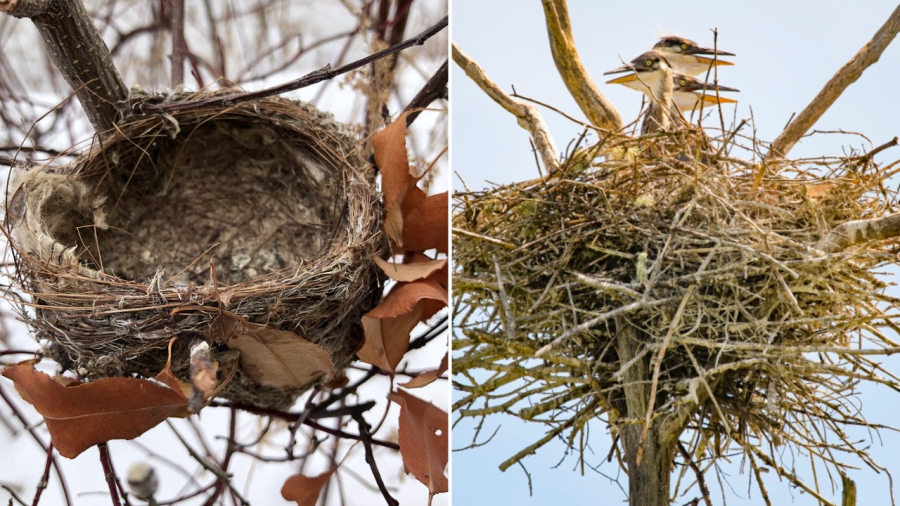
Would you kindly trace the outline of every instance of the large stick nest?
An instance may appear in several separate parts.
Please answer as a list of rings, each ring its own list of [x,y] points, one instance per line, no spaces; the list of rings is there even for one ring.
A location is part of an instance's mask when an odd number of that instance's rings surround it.
[[[466,395],[453,406],[462,416],[481,417],[502,411],[552,427],[549,435],[503,464],[508,466],[567,429],[571,445],[586,423],[605,412],[615,432],[616,423],[643,423],[644,413],[625,413],[624,386],[627,370],[641,361],[652,369],[664,343],[653,419],[689,405],[694,450],[715,447],[731,438],[745,442],[768,437],[778,445],[785,438],[811,449],[820,438],[808,421],[837,426],[866,423],[851,400],[859,379],[882,382],[898,390],[895,377],[884,379],[875,362],[851,349],[899,346],[885,334],[899,330],[892,320],[900,300],[888,295],[876,270],[897,263],[896,240],[870,243],[832,253],[815,248],[824,235],[844,221],[875,218],[896,212],[895,193],[882,183],[892,174],[863,155],[773,163],[756,190],[753,183],[760,166],[726,155],[735,148],[730,137],[724,149],[711,148],[705,139],[687,131],[647,138],[607,140],[578,153],[553,177],[456,195],[454,216],[454,294],[456,310],[454,373]],[[618,357],[617,336],[625,327],[634,338],[639,359],[626,363]],[[856,450],[842,430],[835,431],[842,440],[815,453]]]
[[[224,309],[254,323],[297,334],[327,350],[337,370],[350,364],[362,340],[361,316],[381,299],[380,277],[372,260],[386,251],[373,170],[361,155],[361,145],[346,128],[308,104],[273,98],[222,108],[209,107],[140,118],[118,125],[115,133],[98,139],[73,163],[60,168],[36,167],[13,174],[7,219],[16,258],[17,289],[28,296],[23,314],[50,357],[86,378],[128,375],[153,376],[166,364],[166,345],[172,336],[211,336],[211,321]],[[239,371],[221,395],[234,401],[265,405],[286,405],[310,385],[285,388],[260,387]],[[184,377],[188,367],[187,345],[179,341],[174,351],[174,370]],[[218,353],[220,379],[238,359],[223,346]],[[136,97],[142,100],[196,100],[210,94],[185,94],[171,97]]]

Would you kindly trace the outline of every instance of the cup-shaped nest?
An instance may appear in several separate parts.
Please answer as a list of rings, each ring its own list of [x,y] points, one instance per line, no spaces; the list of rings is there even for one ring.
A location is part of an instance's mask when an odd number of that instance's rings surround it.
[[[381,207],[372,169],[361,155],[361,145],[344,127],[310,105],[274,98],[225,107],[209,107],[141,117],[118,125],[115,133],[95,140],[92,147],[67,166],[20,169],[12,176],[7,217],[17,264],[17,290],[25,294],[23,315],[51,358],[88,379],[109,376],[153,376],[166,364],[169,339],[178,336],[173,352],[173,370],[182,377],[187,377],[189,339],[208,339],[220,362],[219,379],[240,363],[239,355],[216,340],[214,320],[223,312],[276,330],[293,332],[325,349],[337,370],[350,364],[363,338],[360,317],[381,299],[381,279],[373,260],[387,251],[381,225]],[[259,385],[241,369],[220,395],[233,401],[267,406],[286,405],[324,376],[316,374],[309,384],[277,387]],[[198,94],[169,97],[167,101],[197,100]]]

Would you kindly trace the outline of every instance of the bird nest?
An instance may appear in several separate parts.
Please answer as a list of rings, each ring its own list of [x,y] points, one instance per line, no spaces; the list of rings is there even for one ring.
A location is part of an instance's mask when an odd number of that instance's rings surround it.
[[[225,310],[241,320],[300,335],[327,351],[336,370],[349,365],[364,338],[360,318],[381,299],[381,280],[373,260],[387,252],[373,170],[361,155],[361,145],[341,124],[307,104],[272,97],[223,108],[212,106],[137,118],[117,125],[115,133],[98,139],[69,166],[19,169],[13,174],[6,220],[16,257],[16,290],[25,294],[22,315],[44,345],[45,354],[87,379],[111,376],[154,376],[167,364],[167,343],[174,335],[214,339],[211,322]],[[285,406],[312,385],[277,387],[259,385],[240,369],[219,395],[237,402],[265,406]],[[215,346],[220,381],[238,365],[238,353],[220,344]],[[178,339],[173,350],[173,370],[184,379],[188,376],[188,340]],[[168,96],[138,96],[135,100],[177,102],[210,97],[209,93]]]
[[[618,137],[577,152],[555,176],[454,196],[454,295],[456,307],[454,373],[464,394],[453,406],[465,418],[504,412],[551,427],[549,435],[503,464],[504,469],[567,429],[570,444],[579,445],[575,436],[602,412],[615,430],[622,423],[644,423],[644,413],[627,413],[624,391],[631,367],[642,367],[641,382],[657,386],[652,419],[694,405],[689,426],[698,457],[731,437],[744,442],[788,434],[790,441],[811,448],[818,443],[810,419],[831,426],[865,423],[850,399],[860,378],[900,386],[880,375],[877,363],[857,351],[861,348],[898,347],[887,335],[899,330],[893,321],[900,301],[884,292],[888,285],[875,270],[898,263],[896,240],[870,242],[840,250],[824,239],[837,225],[852,220],[877,218],[896,211],[896,192],[883,185],[893,171],[874,165],[869,155],[772,162],[764,178],[756,182],[761,166],[726,154],[736,147],[733,133],[715,148],[693,130],[636,139]],[[833,432],[845,438],[828,447],[858,452],[840,429]],[[628,358],[619,357],[621,333],[633,341]],[[651,380],[656,358],[661,357],[658,378]]]

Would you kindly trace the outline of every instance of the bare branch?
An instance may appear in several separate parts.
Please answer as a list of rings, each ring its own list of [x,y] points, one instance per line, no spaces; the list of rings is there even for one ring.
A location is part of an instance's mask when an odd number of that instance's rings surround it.
[[[80,0],[0,0],[0,11],[19,17],[30,17],[38,29],[53,62],[73,89],[78,90],[77,95],[89,119],[98,132],[109,130],[115,121],[118,113],[118,107],[127,100],[128,92],[113,62],[107,47]]]
[[[173,89],[184,82],[184,61],[187,50],[184,31],[185,13],[185,9],[184,0],[173,0],[171,19],[172,43],[173,48],[172,53],[171,85]]]
[[[885,217],[869,220],[856,220],[843,223],[832,230],[816,244],[816,248],[826,253],[836,252],[861,243],[886,239],[900,236],[900,214],[893,214]]]
[[[866,68],[877,62],[881,55],[900,30],[900,6],[898,6],[887,20],[868,43],[829,80],[824,87],[812,101],[785,129],[772,144],[768,156],[772,158],[779,156],[784,157],[800,139],[832,105],[848,86],[856,82]]]
[[[552,55],[559,72],[570,93],[591,123],[600,128],[615,131],[622,128],[622,121],[619,113],[609,100],[600,92],[595,83],[583,65],[577,51],[565,0],[542,0]]]
[[[454,41],[452,45],[452,54],[454,62],[462,68],[468,77],[474,81],[489,97],[517,118],[519,125],[530,133],[535,145],[548,172],[552,174],[559,169],[558,152],[548,127],[536,106],[518,101],[512,98],[487,76],[483,69],[463,52]]]

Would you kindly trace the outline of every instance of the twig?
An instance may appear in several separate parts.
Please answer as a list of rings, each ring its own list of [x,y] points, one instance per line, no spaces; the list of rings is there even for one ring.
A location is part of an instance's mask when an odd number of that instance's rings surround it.
[[[410,112],[406,117],[407,126],[410,126],[420,113],[420,109],[426,107],[436,99],[448,99],[448,91],[447,87],[449,76],[449,67],[448,60],[445,61],[432,77],[429,79],[423,87],[406,107],[403,112]]]
[[[53,451],[54,449],[52,443],[48,445],[47,456],[44,471],[37,487],[33,501],[31,506],[38,506],[40,498],[44,489],[47,487],[49,480],[49,474],[52,462],[53,462]]]
[[[368,424],[361,413],[355,413],[352,418],[358,423],[360,438],[363,443],[365,450],[365,459],[371,470],[376,483],[384,498],[389,506],[399,506],[399,501],[392,497],[385,484],[378,469],[372,446],[372,439],[369,433],[369,428]]]
[[[900,7],[899,5],[868,43],[852,58],[830,79],[812,101],[784,130],[771,145],[767,158],[782,157],[786,156],[799,139],[809,130],[837,99],[847,87],[856,82],[866,68],[877,62],[881,55],[895,37],[900,29]]]
[[[16,418],[21,422],[23,426],[42,449],[49,452],[49,445],[43,443],[33,427],[21,411],[6,394],[1,385],[0,387],[0,396],[6,403]],[[68,506],[73,504],[68,486],[58,461],[55,456],[52,456],[52,464],[60,481],[60,484],[66,504]]]
[[[713,506],[712,503],[709,490],[705,480],[703,471],[697,466],[692,457],[680,441],[676,441],[677,447],[685,460],[686,464],[693,470],[697,478],[697,482],[701,492],[703,499],[707,506]]]
[[[327,65],[300,78],[283,84],[262,90],[191,101],[151,104],[142,103],[135,105],[136,109],[143,113],[159,113],[189,110],[211,106],[228,107],[240,103],[259,99],[280,94],[310,86],[317,83],[331,79],[411,47],[424,44],[428,39],[448,26],[448,18],[446,15],[441,21],[414,37],[388,48],[338,68],[334,69]]]
[[[559,170],[558,151],[549,129],[536,106],[518,101],[512,98],[487,76],[483,69],[463,52],[456,43],[452,43],[452,54],[454,62],[462,68],[468,77],[472,80],[494,101],[517,118],[520,125],[530,133],[541,159],[549,174],[553,174]]]
[[[100,457],[100,461],[104,472],[105,479],[107,483],[113,506],[121,506],[121,504],[116,485],[116,477],[111,465],[107,444],[104,442],[97,445]]]

